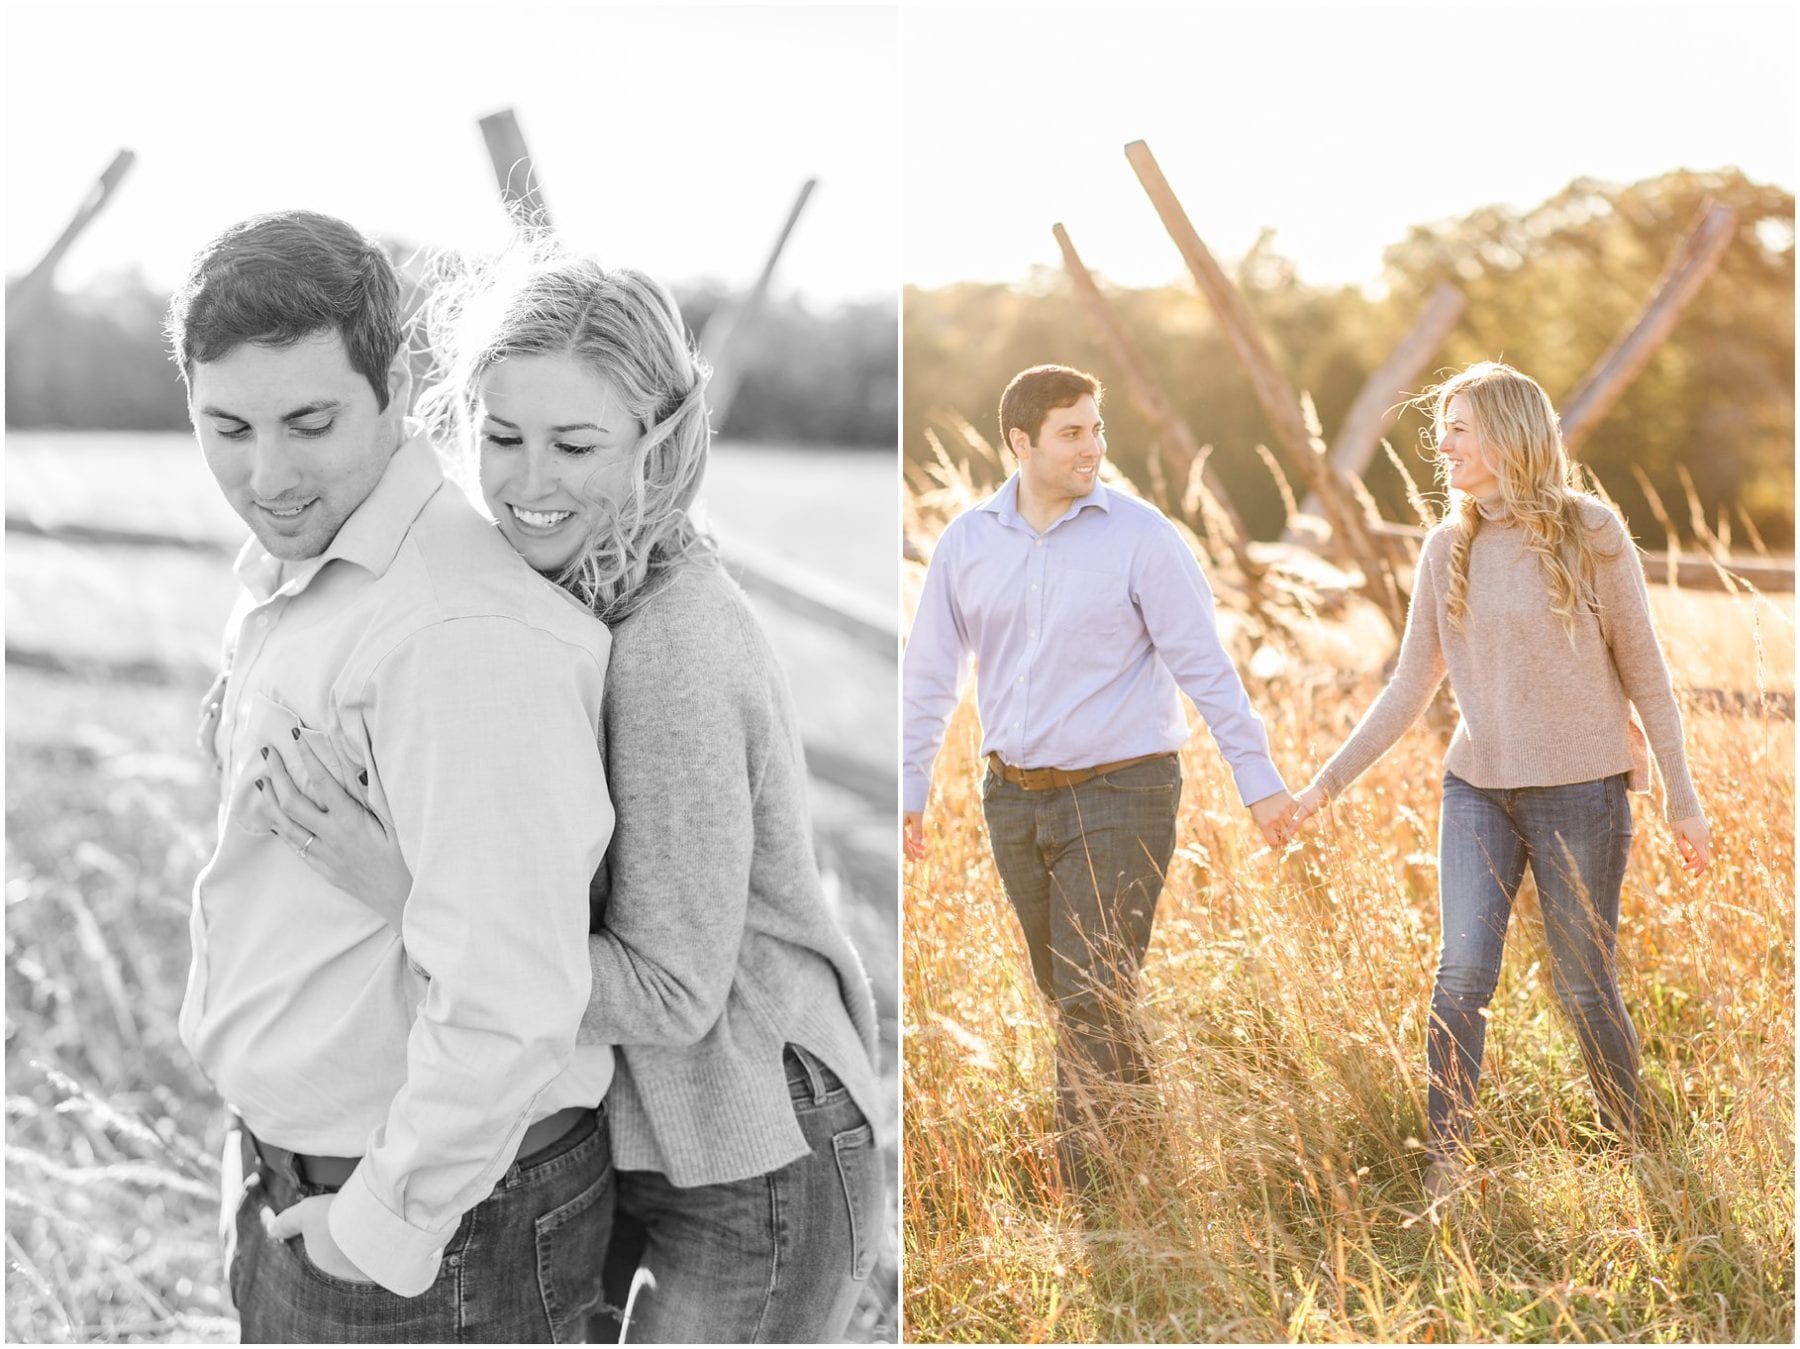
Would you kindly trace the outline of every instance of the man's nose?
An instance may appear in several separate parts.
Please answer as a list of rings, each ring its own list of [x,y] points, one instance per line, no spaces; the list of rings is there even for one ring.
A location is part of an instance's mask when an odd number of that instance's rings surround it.
[[[248,483],[251,494],[260,501],[276,501],[298,483],[299,477],[297,470],[279,437],[257,435],[250,453],[251,469]]]

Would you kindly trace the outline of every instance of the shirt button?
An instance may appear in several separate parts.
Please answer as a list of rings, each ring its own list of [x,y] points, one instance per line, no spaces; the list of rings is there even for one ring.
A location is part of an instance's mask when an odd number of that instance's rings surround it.
[[[267,628],[270,620],[267,614],[259,615],[256,620],[256,625],[260,628]]]
[[[1030,590],[1035,592],[1039,589],[1039,585],[1036,583],[1032,583],[1030,586]]]
[[[1044,546],[1044,541],[1041,537],[1035,541],[1035,546],[1040,547]]]

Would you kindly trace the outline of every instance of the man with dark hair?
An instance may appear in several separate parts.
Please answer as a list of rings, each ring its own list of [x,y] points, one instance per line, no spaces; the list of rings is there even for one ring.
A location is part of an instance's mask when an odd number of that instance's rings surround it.
[[[291,211],[239,223],[203,249],[171,305],[169,331],[201,449],[221,489],[253,533],[235,564],[244,588],[228,628],[221,713],[211,739],[224,778],[218,844],[194,888],[193,963],[180,1023],[184,1042],[237,1117],[246,1184],[227,1184],[237,1238],[227,1273],[246,1341],[518,1341],[570,1337],[596,1302],[613,1197],[610,1155],[597,1110],[612,1078],[611,1049],[575,1043],[590,990],[588,889],[613,825],[597,740],[609,636],[567,594],[533,572],[443,476],[433,446],[405,420],[411,382],[400,338],[397,277],[380,248],[332,217]],[[385,915],[332,885],[305,860],[314,839],[265,807],[270,795],[297,787],[319,808],[364,806],[392,828],[414,879],[401,913]]]
[[[1233,772],[1239,792],[1268,843],[1284,840],[1293,801],[1270,757],[1267,734],[1217,636],[1211,590],[1194,557],[1168,520],[1142,500],[1104,487],[1098,473],[1106,448],[1099,381],[1067,366],[1045,365],[1022,371],[1008,384],[998,409],[1003,440],[1016,457],[1018,470],[997,493],[952,521],[936,544],[904,657],[904,840],[908,858],[921,859],[931,771],[972,654],[978,667],[977,697],[986,767],[982,800],[996,867],[1021,925],[1036,982],[1057,1013],[1058,1147],[1065,1183],[1086,1194],[1098,1183],[1091,1131],[1106,1127],[1148,1076],[1131,1001],[1173,846],[1181,776],[1177,752],[1189,735],[1177,689],[1192,698]]]

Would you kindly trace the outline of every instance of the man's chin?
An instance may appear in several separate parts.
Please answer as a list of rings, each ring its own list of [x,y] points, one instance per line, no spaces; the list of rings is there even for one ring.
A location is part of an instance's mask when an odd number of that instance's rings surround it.
[[[325,551],[331,536],[316,529],[293,535],[279,533],[263,528],[253,527],[252,531],[261,547],[273,557],[284,562],[306,561],[317,557]]]

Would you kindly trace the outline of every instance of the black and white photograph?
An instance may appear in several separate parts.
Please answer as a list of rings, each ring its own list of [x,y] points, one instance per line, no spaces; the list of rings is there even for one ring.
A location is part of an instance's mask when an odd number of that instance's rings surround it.
[[[895,7],[57,6],[6,10],[7,1342],[891,1342],[898,1338],[897,438],[900,118]]]

